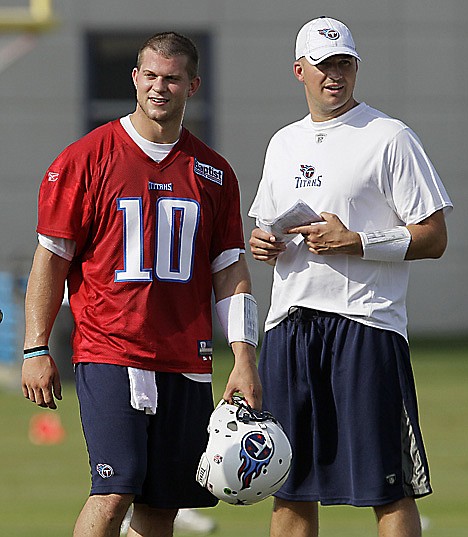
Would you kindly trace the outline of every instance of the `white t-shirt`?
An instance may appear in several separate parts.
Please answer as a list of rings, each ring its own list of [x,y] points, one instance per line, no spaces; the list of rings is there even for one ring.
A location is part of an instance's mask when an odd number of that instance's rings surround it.
[[[336,214],[349,230],[369,232],[388,229],[396,226],[419,223],[438,210],[451,208],[452,204],[442,183],[416,135],[404,124],[362,103],[345,114],[330,121],[314,123],[309,116],[283,128],[273,136],[267,149],[262,180],[248,216],[267,221],[283,213],[299,199],[305,200],[317,213],[325,211]],[[406,296],[409,272],[409,262],[378,262],[347,255],[317,256],[309,251],[301,236],[296,236],[278,258],[275,268],[270,309],[266,321],[265,330],[271,329],[286,317],[290,306],[301,306],[340,314],[368,325],[397,332],[406,337]]]

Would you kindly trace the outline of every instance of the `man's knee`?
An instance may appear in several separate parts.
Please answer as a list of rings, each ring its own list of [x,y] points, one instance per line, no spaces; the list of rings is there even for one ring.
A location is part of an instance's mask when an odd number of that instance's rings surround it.
[[[417,506],[415,501],[413,497],[406,497],[396,501],[386,504],[379,506],[374,506],[374,510],[376,515],[379,520],[383,517],[387,515],[398,514],[403,514],[413,515],[418,512]]]
[[[314,536],[318,535],[318,507],[316,502],[296,502],[275,498],[272,518],[271,522],[270,537],[276,537],[290,535],[291,537]]]
[[[106,494],[102,495],[93,495],[89,497],[88,504],[92,505],[94,509],[99,512],[100,516],[110,521],[117,519],[123,518],[134,499],[134,495],[130,494]]]
[[[307,517],[309,516],[313,516],[317,513],[318,507],[317,502],[297,501],[290,501],[274,497],[274,511],[281,511],[279,510],[291,511],[289,512],[300,514]]]
[[[158,535],[172,535],[174,521],[178,511],[177,509],[165,509],[153,508],[146,505],[135,503],[131,524],[131,528],[141,535],[153,535],[154,528],[158,528]]]
[[[377,518],[379,536],[388,537],[388,536],[407,537],[421,537],[421,524],[418,509],[415,501],[411,496],[382,506],[373,507]]]

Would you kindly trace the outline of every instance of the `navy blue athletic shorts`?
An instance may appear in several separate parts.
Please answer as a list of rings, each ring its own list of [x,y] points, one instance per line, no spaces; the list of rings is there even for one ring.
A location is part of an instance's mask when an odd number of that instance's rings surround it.
[[[300,308],[291,308],[289,316],[278,325],[266,332],[260,355],[259,370],[263,386],[263,407],[274,415],[282,425],[291,442],[293,453],[291,472],[286,482],[276,495],[284,500],[299,501],[319,501],[323,504],[348,504],[356,506],[375,506],[393,502],[407,496],[420,497],[431,493],[428,466],[419,424],[416,395],[407,341],[395,332],[373,328],[337,315]]]
[[[131,407],[128,368],[109,364],[79,363],[75,367],[76,382],[83,429],[88,449],[92,480],[91,494],[135,494],[135,503],[144,503],[152,507],[162,508],[207,507],[216,505],[217,499],[197,483],[195,477],[200,457],[205,450],[208,439],[207,427],[213,406],[211,383],[192,381],[180,374],[172,373],[156,373],[156,382],[158,390],[158,404],[156,415],[152,416]]]

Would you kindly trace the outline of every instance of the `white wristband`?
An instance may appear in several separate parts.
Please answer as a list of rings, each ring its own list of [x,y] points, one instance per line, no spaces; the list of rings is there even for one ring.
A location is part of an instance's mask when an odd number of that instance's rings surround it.
[[[369,232],[358,232],[361,239],[363,250],[363,254],[362,258],[366,260],[393,262],[399,262],[404,261],[409,246],[411,241],[411,232],[404,226],[398,226],[388,230]]]
[[[216,311],[221,325],[227,340],[229,344],[238,341],[245,342],[256,347],[258,343],[258,317],[257,304],[255,299],[251,294],[243,293],[239,293],[223,299],[216,303]]]

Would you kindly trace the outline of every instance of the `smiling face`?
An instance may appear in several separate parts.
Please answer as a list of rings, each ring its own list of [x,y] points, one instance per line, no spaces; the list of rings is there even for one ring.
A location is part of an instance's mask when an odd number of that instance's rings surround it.
[[[172,143],[178,138],[187,100],[196,92],[200,84],[200,80],[198,76],[190,78],[187,69],[188,57],[181,55],[168,57],[147,47],[142,53],[140,66],[133,69],[132,78],[136,89],[137,105],[135,112],[131,116],[132,122],[139,134],[148,140],[163,143]]]
[[[312,119],[318,122],[333,119],[345,113],[357,104],[353,96],[357,72],[357,60],[350,55],[335,55],[314,66],[303,57],[294,63],[294,73],[297,79],[303,83],[305,87],[306,98]]]

